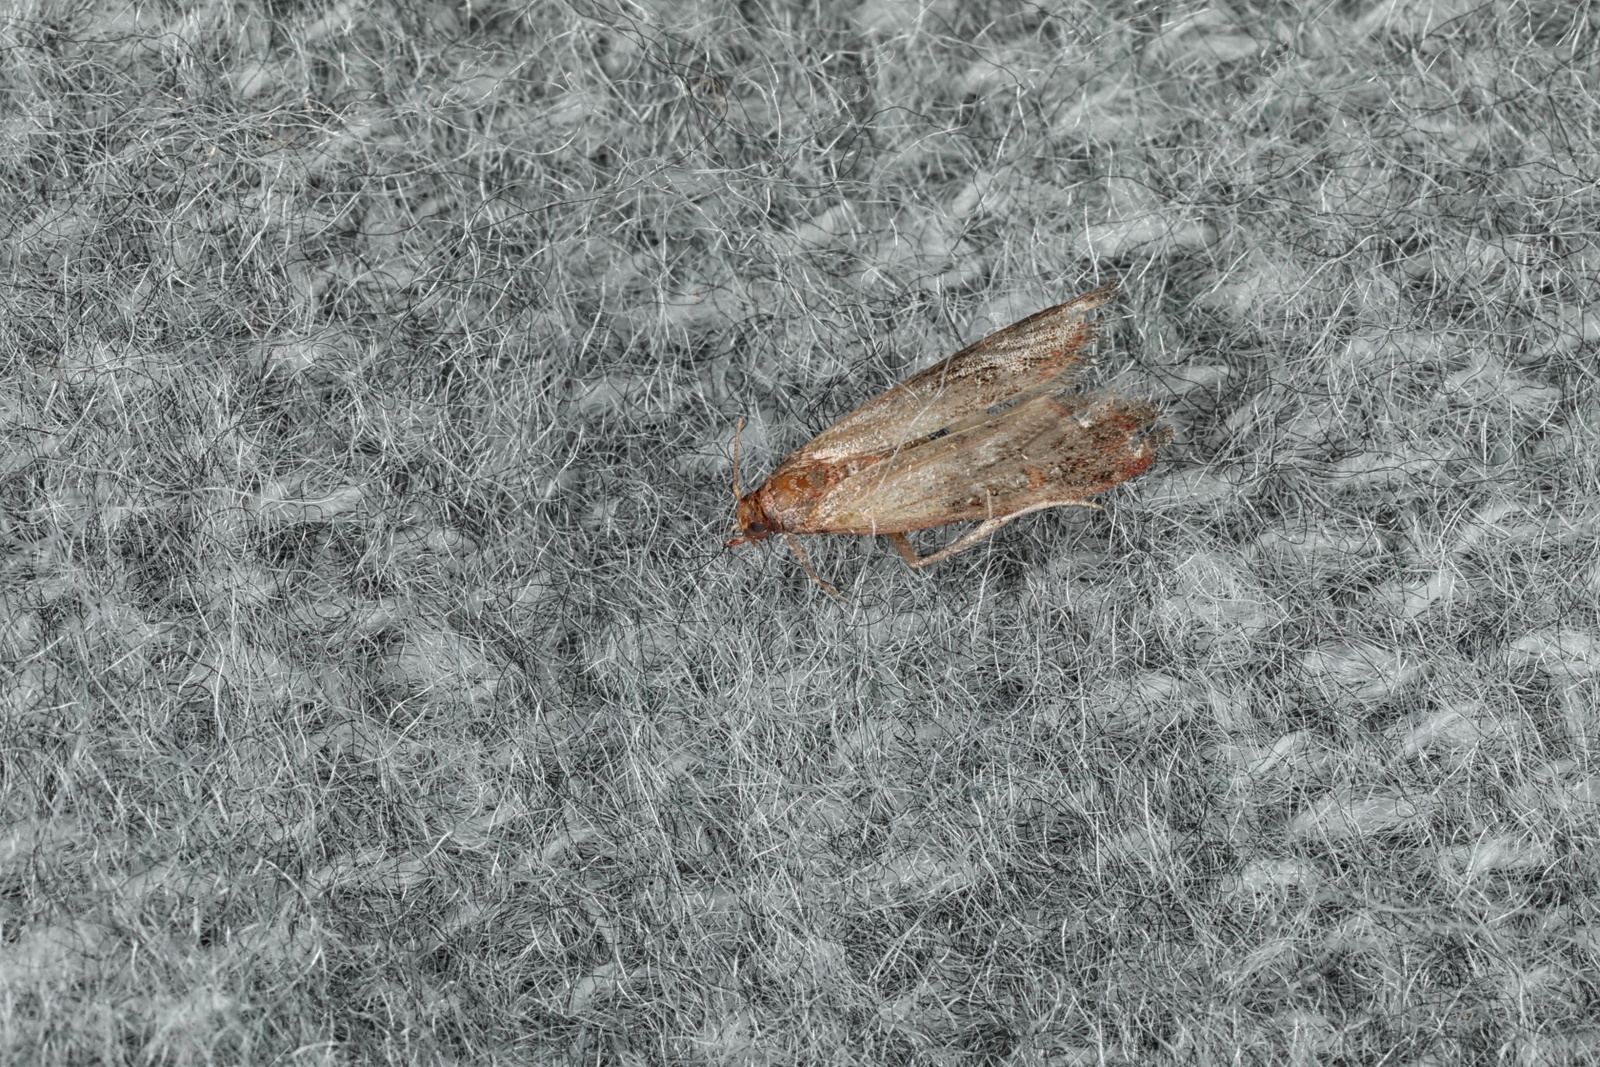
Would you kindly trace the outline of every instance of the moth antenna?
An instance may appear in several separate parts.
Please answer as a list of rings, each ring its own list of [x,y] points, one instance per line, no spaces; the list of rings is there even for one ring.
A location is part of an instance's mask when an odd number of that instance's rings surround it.
[[[732,457],[733,462],[732,483],[733,492],[736,503],[741,499],[739,483],[739,466],[740,436],[744,419],[742,417],[737,420],[735,438]]]
[[[784,535],[790,548],[810,578],[820,586],[823,590],[836,599],[842,602],[848,602],[844,596],[832,585],[820,577],[810,564],[802,548],[797,540],[793,535],[786,533]]]

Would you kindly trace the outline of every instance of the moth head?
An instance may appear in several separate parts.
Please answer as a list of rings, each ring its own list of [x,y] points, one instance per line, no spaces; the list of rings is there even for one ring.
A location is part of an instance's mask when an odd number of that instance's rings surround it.
[[[762,540],[778,531],[768,524],[758,499],[759,493],[754,492],[739,499],[736,510],[736,524],[740,533],[726,543],[731,546]]]

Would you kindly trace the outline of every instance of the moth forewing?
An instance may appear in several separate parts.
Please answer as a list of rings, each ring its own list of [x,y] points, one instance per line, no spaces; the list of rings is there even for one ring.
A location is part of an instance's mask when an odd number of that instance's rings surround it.
[[[945,429],[958,421],[1040,388],[1063,389],[1069,387],[1082,360],[1084,351],[1095,339],[1095,328],[1086,314],[1112,300],[1118,286],[1114,281],[1074,299],[1039,312],[983,338],[942,361],[912,375],[839,419],[793,455],[822,461],[883,452]]]
[[[960,522],[1013,517],[1022,511],[1081,502],[1143,471],[1153,461],[1156,442],[1138,437],[1156,415],[1148,402],[1123,400],[1111,394],[1057,396],[1048,394],[1032,398],[965,429],[906,448],[837,481],[818,502],[811,518],[812,525],[842,534],[902,533]]]

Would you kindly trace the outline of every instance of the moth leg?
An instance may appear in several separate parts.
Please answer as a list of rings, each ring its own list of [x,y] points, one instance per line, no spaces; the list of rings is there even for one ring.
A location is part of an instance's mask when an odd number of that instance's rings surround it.
[[[925,557],[918,557],[902,533],[889,536],[902,557],[915,570],[943,560],[974,546],[989,537],[1017,516],[1019,513],[985,521],[944,548]]]
[[[784,536],[789,547],[810,578],[822,588],[828,594],[841,601],[847,600],[836,588],[819,576],[810,564],[800,544],[793,535],[785,533]]]
[[[910,566],[914,568],[921,566],[921,562],[914,549],[909,542],[904,533],[891,533],[886,536],[903,560]]]
[[[925,557],[918,557],[903,534],[888,535],[903,559],[913,568],[919,569],[948,558],[970,548],[991,536],[1005,525],[1017,518],[1033,512],[1061,506],[1081,506],[1101,510],[1100,504],[1082,500],[1061,500],[1035,504],[1004,516],[988,519],[944,548]]]

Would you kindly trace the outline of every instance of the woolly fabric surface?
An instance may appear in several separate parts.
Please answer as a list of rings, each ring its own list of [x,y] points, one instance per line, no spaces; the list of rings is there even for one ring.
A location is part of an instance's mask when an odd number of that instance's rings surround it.
[[[689,3],[33,9],[0,21],[0,249],[0,1060],[17,1063],[748,1063],[1565,1062],[1594,1057],[1599,858],[1596,285],[1600,111],[1593,8],[1577,3],[1009,4],[873,0],[860,4]],[[1084,508],[1029,515],[974,550],[918,573],[873,538],[809,538],[809,559],[846,597],[826,597],[777,544],[728,550],[732,426],[742,416],[746,486],[844,411],[983,333],[1114,278],[1091,383],[1157,401],[1176,435],[1153,470]]]

